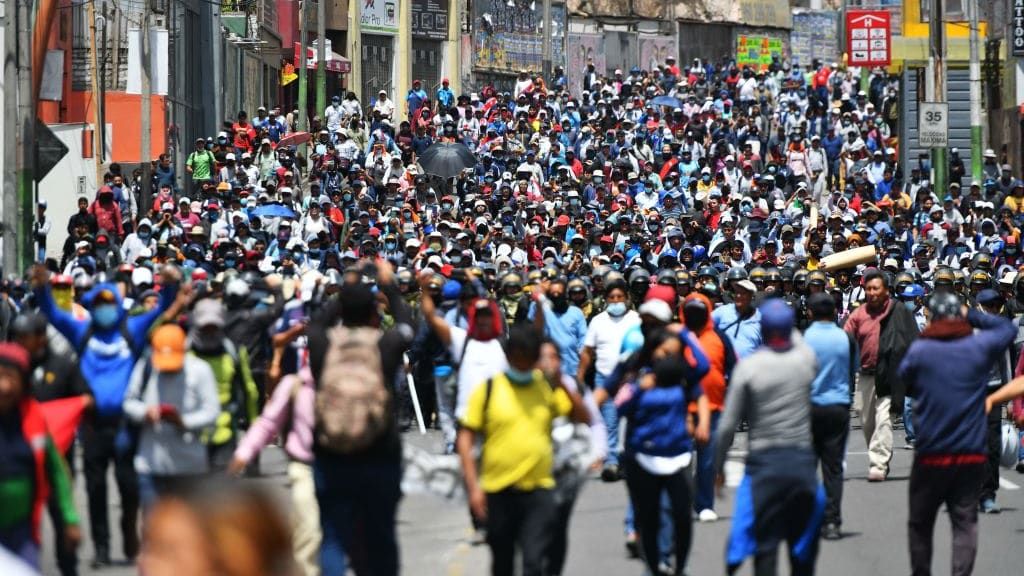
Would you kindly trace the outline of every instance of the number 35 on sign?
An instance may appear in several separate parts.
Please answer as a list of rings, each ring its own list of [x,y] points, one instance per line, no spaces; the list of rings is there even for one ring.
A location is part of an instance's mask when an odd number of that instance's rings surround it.
[[[918,138],[920,147],[939,148],[946,147],[948,143],[948,103],[923,102],[919,104],[919,123]]]

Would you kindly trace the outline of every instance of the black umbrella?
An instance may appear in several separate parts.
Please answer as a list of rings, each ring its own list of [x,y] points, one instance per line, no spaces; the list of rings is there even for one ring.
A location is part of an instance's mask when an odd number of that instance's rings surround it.
[[[435,143],[425,150],[423,154],[419,157],[418,162],[425,173],[432,174],[445,179],[455,177],[464,169],[474,167],[477,163],[476,157],[470,149],[461,143]]]

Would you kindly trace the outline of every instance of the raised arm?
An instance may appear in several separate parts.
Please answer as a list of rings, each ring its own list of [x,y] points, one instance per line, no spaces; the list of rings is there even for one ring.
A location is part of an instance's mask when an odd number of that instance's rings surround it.
[[[438,337],[446,348],[451,345],[451,332],[450,327],[443,317],[437,314],[437,308],[429,294],[429,285],[434,275],[433,271],[428,271],[420,275],[419,279],[422,293],[420,304],[421,313],[424,320],[427,325]]]

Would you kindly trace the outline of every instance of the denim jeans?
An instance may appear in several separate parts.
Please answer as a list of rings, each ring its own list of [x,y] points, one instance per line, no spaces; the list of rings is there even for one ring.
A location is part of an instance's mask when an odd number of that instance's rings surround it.
[[[714,509],[714,485],[716,473],[714,469],[715,439],[721,412],[714,410],[711,414],[711,421],[710,436],[708,444],[704,446],[698,446],[696,450],[696,493],[694,501],[694,509],[697,513],[705,509]]]
[[[372,459],[347,457],[318,453],[314,465],[314,478],[317,498],[320,508],[320,520],[323,536],[320,554],[322,575],[345,575],[349,561],[358,576],[396,576],[399,572],[399,554],[396,530],[397,507],[401,496],[400,488],[401,468],[399,460],[386,458]]]
[[[905,396],[904,401],[904,405],[903,420],[904,424],[906,441],[911,444],[915,441],[916,436],[913,424],[912,398],[908,396]]]
[[[619,416],[615,405],[612,399],[609,399],[600,406],[600,411],[606,427],[608,448],[605,463],[606,466],[619,465]],[[598,372],[595,375],[595,388],[600,388],[604,386],[607,378]]]

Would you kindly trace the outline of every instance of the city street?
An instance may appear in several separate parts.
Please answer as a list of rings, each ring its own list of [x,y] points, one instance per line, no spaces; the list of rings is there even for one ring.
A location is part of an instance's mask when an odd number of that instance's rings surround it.
[[[906,532],[908,480],[912,451],[896,448],[890,479],[881,485],[866,483],[867,459],[863,437],[855,419],[849,446],[848,473],[844,488],[844,538],[837,542],[822,542],[817,573],[832,576],[897,575],[909,572]],[[432,495],[408,494],[400,509],[399,531],[404,574],[459,576],[488,574],[489,556],[486,546],[470,546],[468,514],[462,501],[448,501]],[[630,575],[644,572],[639,561],[627,559],[622,539],[622,518],[626,500],[624,483],[606,484],[596,480],[589,483],[577,503],[571,527],[569,556],[566,575],[601,574]],[[979,523],[980,541],[974,574],[993,576],[1019,574],[1022,558],[1019,547],[1024,535],[1024,476],[1004,469],[998,500],[1004,512],[998,515],[983,515]],[[717,523],[697,525],[687,573],[693,575],[722,574],[724,548],[730,525],[733,491],[729,489],[717,510],[722,517]],[[284,498],[285,481],[283,452],[269,447],[263,458],[265,477],[259,480]],[[949,523],[942,513],[936,527],[934,574],[949,574]],[[81,550],[82,575],[122,576],[137,573],[134,567],[120,567],[90,571],[91,546],[86,540]],[[730,486],[739,482],[741,449],[734,449],[726,480]],[[427,448],[440,441],[434,433],[424,437],[410,432],[405,441]],[[48,529],[43,574],[56,574]],[[84,510],[84,490],[80,475],[77,482],[77,497]],[[781,573],[788,573],[784,560],[780,560]],[[896,432],[898,446],[902,444],[902,432]],[[119,542],[111,546],[118,558]],[[742,574],[753,573],[749,567]]]

